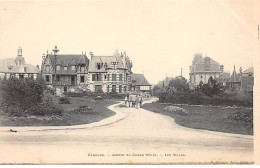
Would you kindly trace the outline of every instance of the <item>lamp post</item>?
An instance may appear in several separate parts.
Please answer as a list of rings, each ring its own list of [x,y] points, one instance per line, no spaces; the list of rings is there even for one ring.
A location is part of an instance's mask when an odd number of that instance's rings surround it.
[[[57,49],[57,45],[56,44],[54,49],[53,49],[55,60],[55,68],[54,81],[54,86],[53,84],[54,88],[54,93],[56,96],[56,69],[57,65],[56,67],[57,63],[57,53],[60,51]]]

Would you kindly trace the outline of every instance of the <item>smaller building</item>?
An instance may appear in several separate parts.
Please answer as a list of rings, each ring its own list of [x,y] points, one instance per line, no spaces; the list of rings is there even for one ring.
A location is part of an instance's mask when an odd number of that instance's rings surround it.
[[[89,67],[89,90],[93,92],[111,92],[124,93],[128,92],[130,84],[130,77],[132,65],[132,63],[129,58],[126,54],[126,52],[120,54],[117,49],[112,56],[95,56],[92,52],[90,53],[91,59]]]
[[[78,89],[83,90],[87,90],[88,88],[88,71],[89,61],[85,53],[79,54],[62,54],[56,55],[55,59],[55,55],[46,53],[48,54],[44,55],[42,59],[42,76],[45,80],[48,87],[57,89],[56,90],[56,94],[58,95],[63,93],[69,91],[73,92]],[[56,75],[56,81],[55,78],[55,73]]]
[[[151,85],[147,80],[143,74],[138,74],[135,73],[131,74],[131,79],[132,83],[131,86],[131,90],[129,91],[133,91],[139,93],[144,96],[150,96],[151,94]]]
[[[231,76],[227,81],[227,85],[226,89],[232,91],[239,92],[237,91],[244,92],[248,92],[246,93],[253,92],[254,80],[254,68],[252,67],[249,68],[244,71],[242,71],[242,67],[240,67],[239,72],[240,73],[237,73],[235,67],[234,68],[233,72]]]
[[[219,63],[207,56],[205,57],[203,57],[201,53],[197,53],[199,54],[195,54],[193,59],[192,64],[190,67],[190,71],[189,76],[190,74],[189,84],[190,88],[193,88],[199,85],[201,83],[199,82],[207,83],[209,78],[212,77],[215,79],[222,77],[224,74],[224,66],[219,64]]]
[[[11,58],[1,59],[0,62],[0,78],[22,78],[31,78],[36,79],[36,78],[40,73],[39,67],[37,65],[37,67],[30,64],[25,63],[25,60],[22,54],[22,50],[20,46],[18,50],[18,55],[14,58],[16,59]]]

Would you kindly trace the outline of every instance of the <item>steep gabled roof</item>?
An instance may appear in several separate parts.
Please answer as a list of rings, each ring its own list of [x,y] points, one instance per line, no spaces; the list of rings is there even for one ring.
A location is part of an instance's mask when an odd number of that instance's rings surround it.
[[[135,86],[151,86],[151,85],[147,80],[143,74],[137,74],[133,73],[132,75],[131,73],[132,85]]]
[[[119,55],[116,55],[112,56],[93,56],[89,66],[89,72],[106,72],[106,69],[111,69],[112,67],[112,62],[117,62],[117,68],[120,69],[126,69],[126,68],[123,63],[123,61],[120,57]],[[98,71],[97,67],[97,63],[100,63],[101,65],[100,69]],[[106,64],[106,68],[105,66]]]
[[[194,66],[195,66],[195,71],[198,72],[204,72],[207,67],[208,71],[212,71],[217,72],[215,71],[219,72],[220,71],[220,67],[219,63],[209,57],[206,57],[196,62]]]
[[[7,58],[5,59],[1,59],[0,62],[0,72],[8,72],[9,70],[9,68],[17,66],[16,65],[15,60],[11,58]]]
[[[16,60],[11,58],[7,58],[5,59],[1,59],[0,62],[0,72],[17,73],[21,73],[20,70],[20,68],[24,68],[26,69],[25,73],[40,73],[40,70],[34,66],[30,64],[25,63],[21,65],[16,65],[15,61]]]
[[[82,55],[78,54],[80,55],[66,54],[68,55],[57,55],[57,64],[60,64],[62,66],[68,66],[81,63],[85,63],[87,67],[89,65],[89,61],[87,57],[85,56],[87,55]],[[46,57],[46,58],[49,57],[51,61],[52,67],[55,67],[55,56],[53,55],[48,54]]]
[[[249,68],[242,72],[245,73],[254,73],[254,69],[255,68],[251,67]]]
[[[234,83],[239,82],[240,82],[240,81],[235,69],[234,69],[232,74],[230,78],[230,82]]]

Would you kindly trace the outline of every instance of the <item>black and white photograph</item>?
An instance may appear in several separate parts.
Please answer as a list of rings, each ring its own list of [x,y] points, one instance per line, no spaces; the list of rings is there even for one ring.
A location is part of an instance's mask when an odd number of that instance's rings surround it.
[[[69,0],[51,1],[47,0],[11,1],[0,1],[0,164],[72,165],[76,164],[115,165],[202,165],[249,165],[260,164],[259,131],[259,83],[256,76],[260,61],[260,0],[89,0],[79,1]]]

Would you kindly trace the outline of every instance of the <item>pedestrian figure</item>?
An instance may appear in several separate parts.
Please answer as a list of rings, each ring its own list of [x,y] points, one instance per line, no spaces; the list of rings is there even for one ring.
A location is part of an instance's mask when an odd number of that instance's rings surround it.
[[[127,106],[127,103],[128,99],[126,95],[125,100],[125,106]]]
[[[136,96],[136,108],[138,109],[139,100],[139,96],[137,94]]]
[[[141,108],[143,100],[142,101],[142,96],[140,96],[140,108]]]

